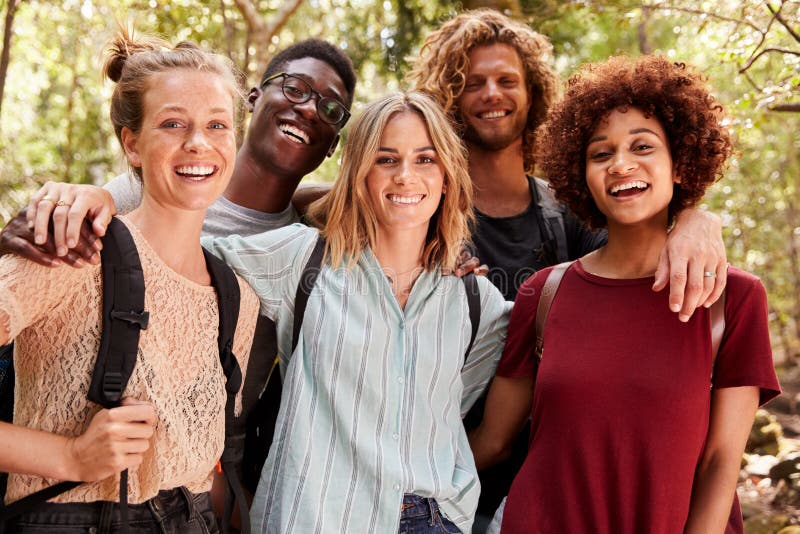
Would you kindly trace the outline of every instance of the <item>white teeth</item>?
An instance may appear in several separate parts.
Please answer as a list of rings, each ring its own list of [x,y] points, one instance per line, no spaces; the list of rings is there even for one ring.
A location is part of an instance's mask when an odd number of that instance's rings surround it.
[[[309,144],[309,138],[307,134],[298,128],[292,125],[284,123],[280,123],[278,127],[282,132],[289,134],[294,141],[300,143]]]
[[[505,116],[507,112],[500,110],[496,111],[485,112],[480,114],[479,117],[483,119],[488,119],[501,118]]]
[[[649,186],[645,182],[641,181],[634,181],[616,185],[611,188],[610,191],[611,194],[615,194],[621,191],[631,189],[645,189]]]
[[[207,176],[212,174],[215,170],[214,166],[202,166],[194,165],[192,166],[180,166],[175,169],[177,173],[182,175],[203,176]]]
[[[421,202],[425,195],[402,196],[398,195],[387,195],[387,198],[392,202],[403,204],[415,204]]]

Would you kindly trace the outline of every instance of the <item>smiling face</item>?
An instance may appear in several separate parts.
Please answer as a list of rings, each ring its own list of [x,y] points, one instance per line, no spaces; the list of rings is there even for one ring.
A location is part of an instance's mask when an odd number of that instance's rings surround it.
[[[121,136],[124,149],[131,165],[141,168],[145,194],[162,204],[189,210],[205,209],[221,195],[231,177],[236,151],[234,124],[233,95],[230,87],[224,79],[214,74],[187,69],[173,69],[152,75],[148,80],[148,88],[144,94],[144,114],[140,131],[135,133],[126,127],[122,129]]]
[[[625,111],[614,109],[601,122],[590,137],[586,152],[586,181],[593,198],[600,211],[607,217],[609,228],[615,225],[629,225],[652,222],[660,227],[666,227],[668,216],[668,207],[673,195],[673,186],[680,181],[674,174],[668,140],[663,128],[657,119],[645,116],[638,108],[630,108]]]
[[[381,136],[379,147],[365,179],[366,192],[377,220],[379,233],[411,230],[419,232],[423,242],[431,218],[437,210],[444,191],[444,169],[422,117],[414,111],[403,111],[393,116],[388,122]]]
[[[465,140],[486,150],[501,150],[516,142],[521,143],[530,107],[524,69],[518,53],[512,46],[501,43],[477,46],[469,52],[469,69],[464,90],[458,100],[459,114],[465,126]]]
[[[318,117],[316,109],[316,95],[303,104],[291,103],[283,94],[282,88],[283,77],[278,77],[260,88],[253,88],[247,98],[253,113],[245,142],[248,148],[263,167],[277,170],[293,178],[299,178],[315,170],[327,156],[332,154],[337,142],[340,126],[327,124]],[[346,88],[340,77],[328,63],[315,58],[307,57],[287,62],[281,70],[308,82],[312,89],[325,97],[332,98],[344,103],[348,101]]]

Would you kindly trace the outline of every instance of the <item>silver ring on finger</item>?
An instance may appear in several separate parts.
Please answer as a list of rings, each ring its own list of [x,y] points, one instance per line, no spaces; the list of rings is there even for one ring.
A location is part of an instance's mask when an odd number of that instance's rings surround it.
[[[712,278],[717,276],[715,272],[711,271],[704,271],[703,276],[706,278]]]

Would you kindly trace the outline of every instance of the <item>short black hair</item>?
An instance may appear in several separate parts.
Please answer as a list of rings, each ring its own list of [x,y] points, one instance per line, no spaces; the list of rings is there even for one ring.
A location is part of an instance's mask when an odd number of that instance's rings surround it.
[[[268,64],[262,76],[261,85],[269,77],[281,71],[289,61],[310,57],[325,62],[333,68],[341,79],[347,92],[345,105],[349,108],[352,104],[354,91],[356,83],[356,74],[351,59],[339,48],[324,40],[312,38],[292,44],[275,55]]]

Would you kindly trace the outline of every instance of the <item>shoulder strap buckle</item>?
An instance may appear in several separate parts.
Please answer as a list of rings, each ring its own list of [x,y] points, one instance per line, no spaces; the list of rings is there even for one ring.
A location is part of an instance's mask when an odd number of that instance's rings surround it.
[[[149,312],[145,311],[141,312],[129,311],[119,311],[113,310],[109,313],[111,318],[121,320],[133,325],[138,325],[141,330],[146,330],[149,322]]]

